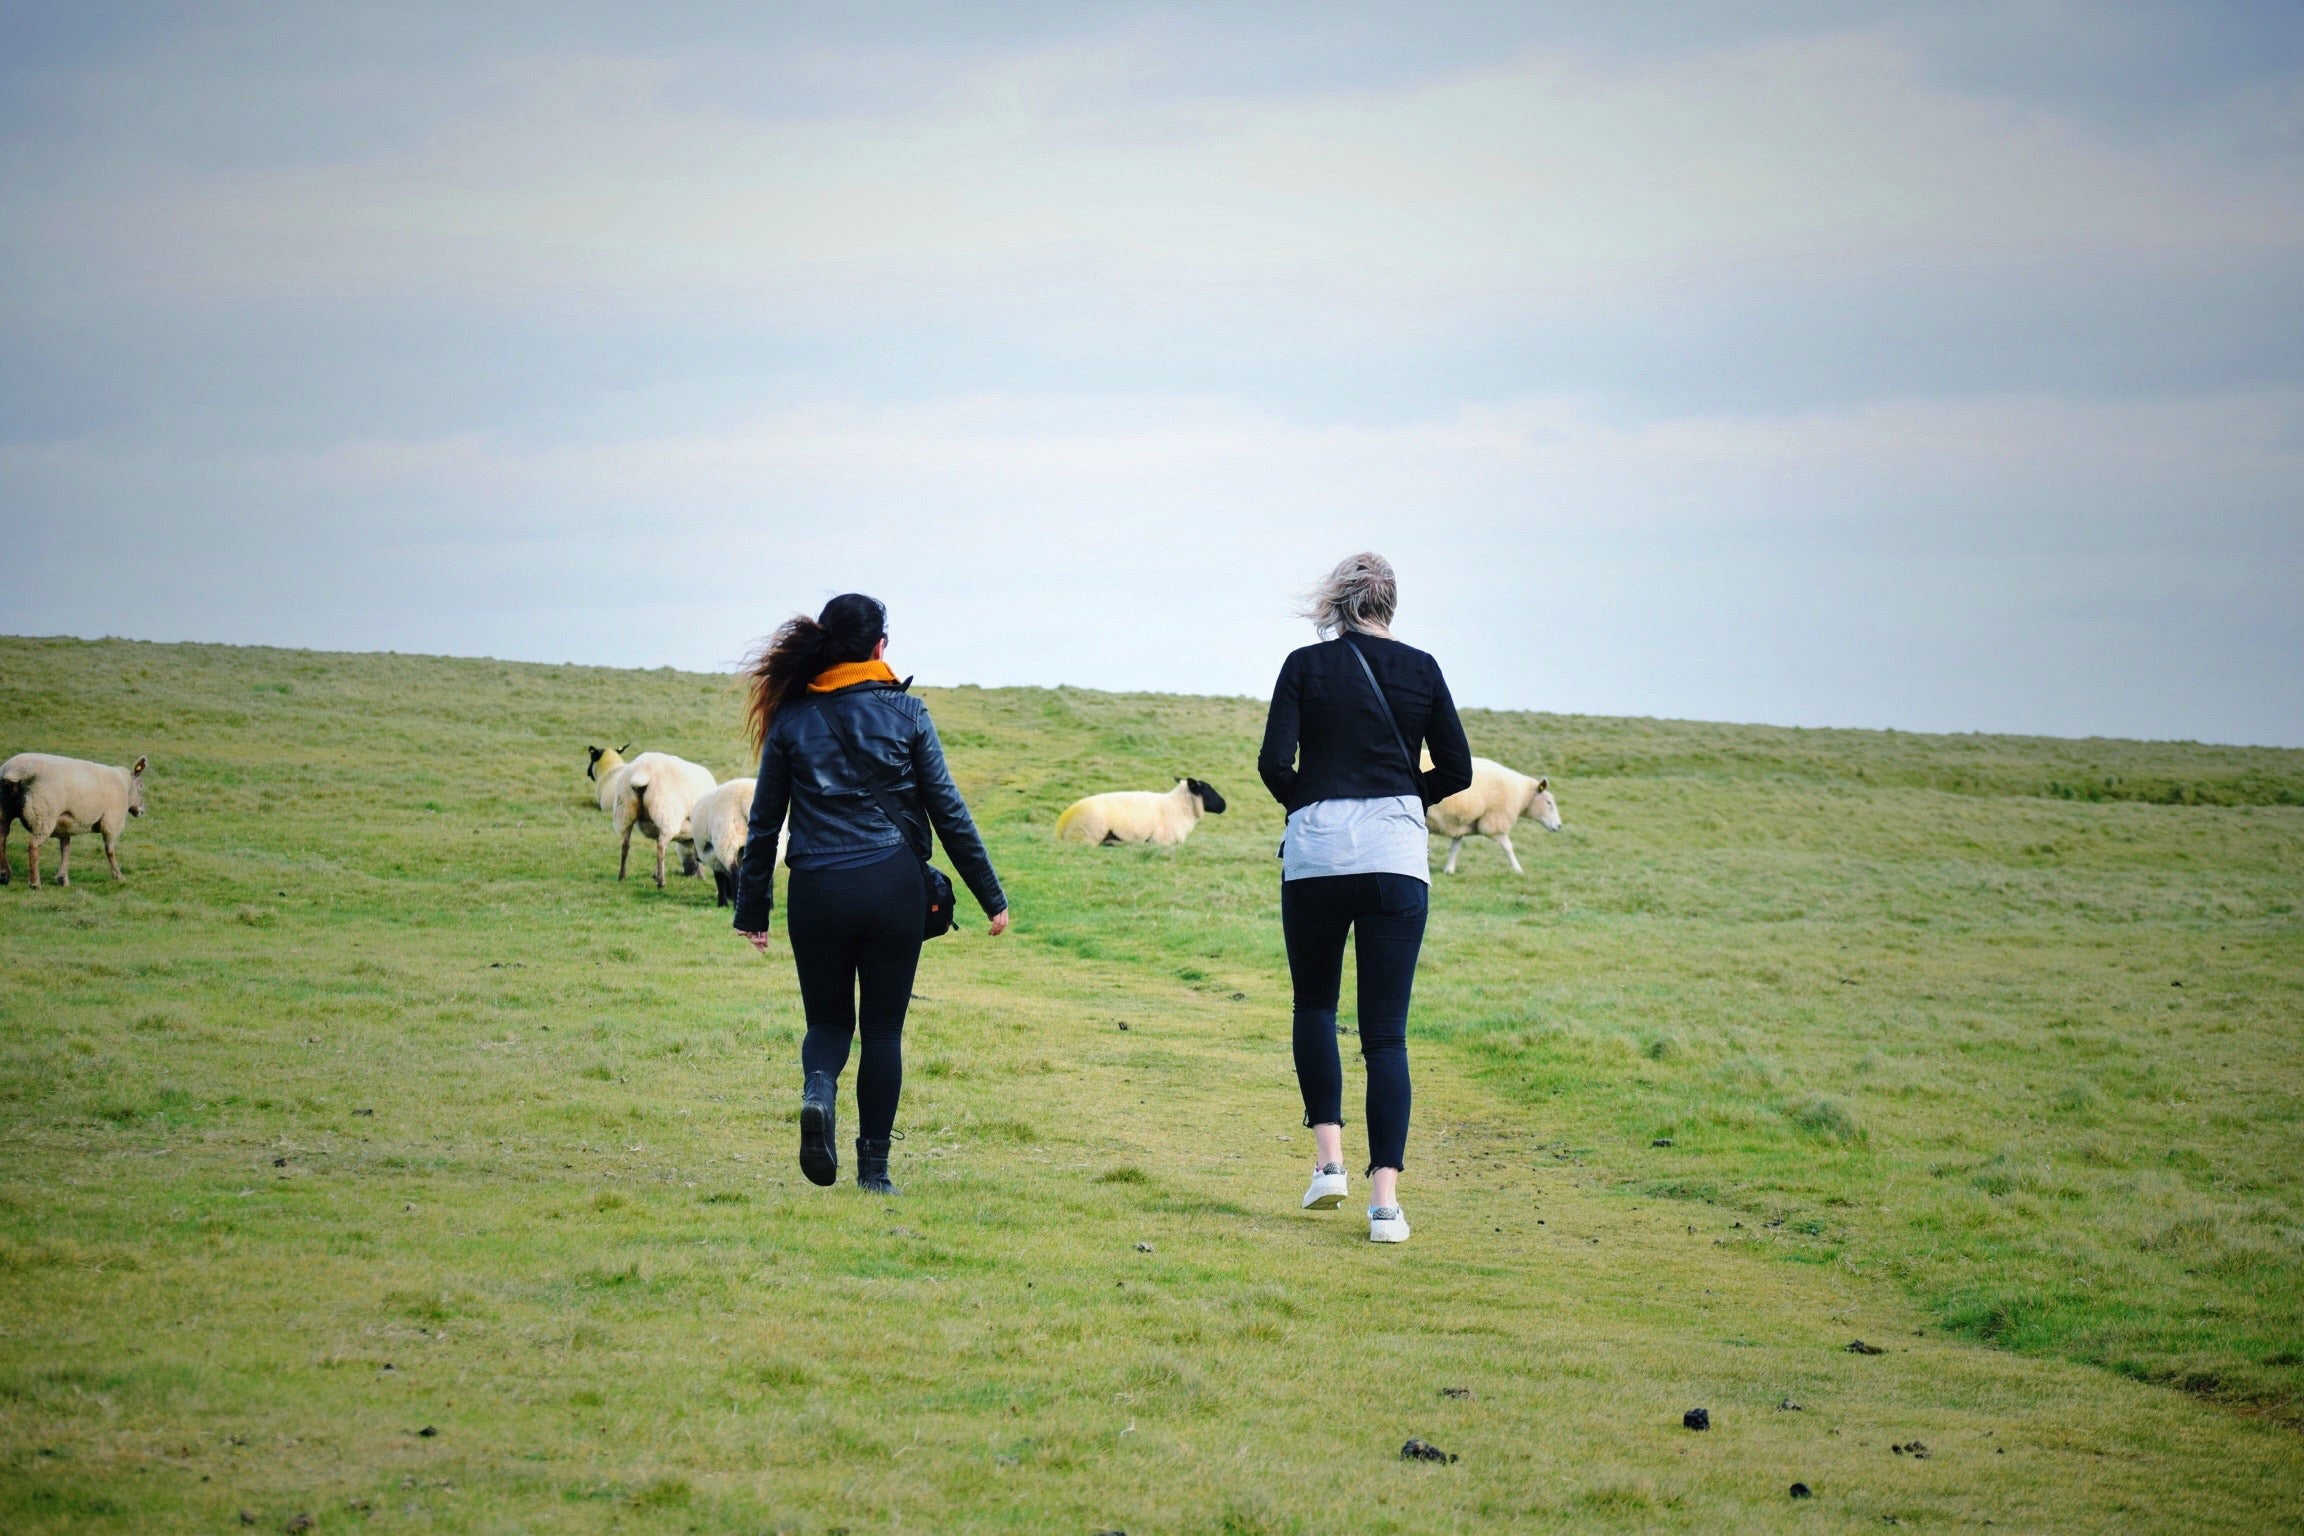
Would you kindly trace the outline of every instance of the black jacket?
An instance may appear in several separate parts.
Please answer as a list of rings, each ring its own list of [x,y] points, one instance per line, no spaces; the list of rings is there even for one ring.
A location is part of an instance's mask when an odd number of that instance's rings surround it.
[[[1415,793],[1426,807],[1471,785],[1472,775],[1470,748],[1437,661],[1428,654],[1393,639],[1356,634],[1298,649],[1285,660],[1274,689],[1257,766],[1265,785],[1288,812],[1320,800],[1375,798]],[[1410,754],[1427,745],[1435,766],[1414,776],[1350,647],[1357,647],[1376,675]]]
[[[825,694],[803,694],[787,700],[774,714],[763,749],[733,921],[738,932],[765,931],[772,911],[774,858],[750,856],[751,850],[772,850],[789,811],[791,830],[787,857],[909,846],[924,860],[931,855],[930,819],[961,879],[989,916],[1008,904],[969,812],[952,780],[926,706],[898,685],[870,681]],[[869,763],[884,794],[895,804],[904,825],[891,826],[823,713],[838,709],[849,741]]]

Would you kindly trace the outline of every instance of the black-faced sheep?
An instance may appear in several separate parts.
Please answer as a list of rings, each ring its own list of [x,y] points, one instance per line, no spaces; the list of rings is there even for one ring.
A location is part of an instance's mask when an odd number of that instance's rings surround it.
[[[682,848],[682,872],[692,877],[700,873],[689,834],[688,821],[693,803],[718,785],[710,770],[667,753],[646,752],[626,763],[621,756],[623,749],[589,748],[588,776],[595,781],[598,803],[611,817],[620,842],[619,881],[627,876],[630,838],[635,829],[656,843],[655,884],[664,887],[667,848],[676,841]]]
[[[1510,830],[1523,817],[1535,820],[1548,831],[1558,832],[1563,826],[1546,778],[1531,778],[1492,760],[1474,756],[1472,785],[1426,809],[1429,829],[1452,840],[1443,873],[1455,874],[1459,848],[1466,837],[1475,833],[1490,838],[1501,847],[1514,874],[1525,874],[1511,843]],[[1429,772],[1432,760],[1426,752],[1423,765]]]
[[[30,835],[30,886],[41,888],[40,844],[52,834],[59,842],[58,883],[69,887],[69,856],[72,836],[92,829],[101,835],[107,860],[116,879],[125,879],[117,858],[117,840],[128,818],[144,815],[143,777],[148,763],[141,755],[129,769],[47,754],[24,753],[0,763],[0,886],[11,880],[7,843],[14,824],[21,820]]]
[[[1212,785],[1194,778],[1182,778],[1170,792],[1122,791],[1090,795],[1072,804],[1057,818],[1056,838],[1097,844],[1148,843],[1166,846],[1184,842],[1203,814],[1223,814],[1226,802]]]
[[[749,819],[757,781],[742,777],[720,785],[691,807],[689,827],[696,858],[716,881],[716,906],[733,906],[748,839]],[[789,839],[789,823],[779,831],[777,862],[782,864]]]

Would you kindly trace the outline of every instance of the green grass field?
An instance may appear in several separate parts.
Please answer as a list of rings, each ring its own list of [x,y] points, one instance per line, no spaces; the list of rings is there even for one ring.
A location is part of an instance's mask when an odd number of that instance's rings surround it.
[[[0,639],[0,755],[37,748],[121,762],[150,753],[149,814],[124,839],[122,886],[89,841],[65,890],[0,889],[0,1531],[385,1531],[1208,1532],[1951,1529],[2268,1531],[2304,1524],[2304,752],[1471,714],[1474,749],[1553,778],[1568,830],[1522,829],[1523,880],[1482,842],[1438,885],[1412,1034],[1418,1102],[1404,1189],[1415,1241],[1372,1249],[1355,1210],[1307,1216],[1276,905],[1278,813],[1253,779],[1257,701],[962,688],[928,696],[1016,905],[1016,932],[938,940],[917,983],[895,1201],[806,1186],[792,1164],[798,1014],[788,955],[753,956],[700,881],[614,881],[615,846],[582,775],[587,742],[679,751],[731,776],[742,763],[733,686],[701,675],[189,646]],[[1233,803],[1177,850],[1057,847],[1047,830],[1073,795],[1191,772]],[[1404,1464],[1411,1435],[1461,1459]]]

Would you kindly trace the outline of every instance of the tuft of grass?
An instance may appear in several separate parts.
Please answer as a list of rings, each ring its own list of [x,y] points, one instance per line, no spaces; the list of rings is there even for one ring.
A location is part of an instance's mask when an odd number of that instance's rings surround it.
[[[1787,1118],[1806,1135],[1847,1145],[1865,1141],[1865,1134],[1851,1105],[1838,1097],[1814,1094],[1786,1110]]]

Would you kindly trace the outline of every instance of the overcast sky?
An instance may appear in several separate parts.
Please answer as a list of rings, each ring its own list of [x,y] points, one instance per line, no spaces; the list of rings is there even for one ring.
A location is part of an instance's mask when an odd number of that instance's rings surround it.
[[[137,6],[0,0],[0,629],[723,668],[784,615],[854,588],[891,602],[895,661],[924,679],[1260,694],[1305,629],[1290,599],[1341,554],[1372,546],[1401,569],[1400,636],[1435,651],[1467,704],[1782,722],[2304,743],[2304,7],[2279,3],[1807,5],[1090,4]]]

